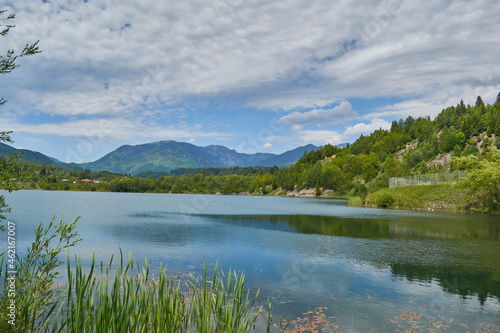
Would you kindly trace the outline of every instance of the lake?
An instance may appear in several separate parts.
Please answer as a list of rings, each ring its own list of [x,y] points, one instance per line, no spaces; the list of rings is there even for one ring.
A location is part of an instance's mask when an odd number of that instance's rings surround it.
[[[33,230],[42,221],[45,225],[55,216],[70,222],[79,216],[78,229],[84,240],[70,252],[80,255],[83,262],[88,264],[94,250],[98,260],[109,261],[111,254],[119,255],[119,247],[141,263],[146,259],[156,267],[162,262],[172,274],[192,271],[200,275],[202,259],[212,268],[216,262],[226,272],[231,268],[245,273],[246,286],[254,290],[260,289],[262,303],[270,296],[274,321],[284,327],[326,332],[426,332],[455,332],[500,331],[500,216],[474,215],[350,207],[342,200],[302,198],[237,196],[30,191],[19,191],[4,194],[13,211],[6,216],[17,225],[17,249],[21,255],[33,238]]]

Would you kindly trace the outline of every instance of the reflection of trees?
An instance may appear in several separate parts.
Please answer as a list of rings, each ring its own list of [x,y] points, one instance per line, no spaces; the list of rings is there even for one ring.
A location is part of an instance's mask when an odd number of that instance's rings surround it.
[[[410,281],[426,282],[430,283],[433,280],[437,280],[444,291],[460,295],[463,297],[477,295],[482,306],[488,296],[494,296],[500,299],[500,282],[498,272],[491,271],[487,272],[475,272],[459,266],[457,267],[427,267],[417,266],[410,264],[391,264],[391,270],[393,274],[400,277],[404,277]]]
[[[300,233],[361,238],[430,238],[480,240],[500,240],[500,224],[496,221],[491,220],[489,216],[474,216],[474,223],[470,220],[460,220],[449,222],[439,218],[428,218],[423,221],[407,220],[403,221],[350,218],[342,218],[327,216],[301,215],[259,215],[229,216],[211,215],[207,217],[231,224],[246,224],[251,223],[258,227],[267,228],[266,224],[270,223],[276,225],[280,224],[291,226]]]
[[[390,247],[384,249],[376,248],[377,244],[369,242],[374,247],[372,253],[358,253],[354,260],[362,260],[373,266],[380,267],[391,267],[392,274],[414,281],[429,283],[433,280],[437,280],[445,291],[464,296],[477,295],[482,304],[488,296],[500,297],[500,225],[488,217],[473,216],[474,221],[468,220],[446,221],[435,218],[429,218],[423,221],[394,221],[367,219],[341,218],[325,216],[291,215],[235,216],[209,216],[216,221],[243,226],[279,230],[295,230],[300,233],[369,239],[376,242],[377,239],[399,239],[403,242],[390,242]],[[454,253],[458,248],[461,253]],[[361,250],[368,251],[368,247]]]

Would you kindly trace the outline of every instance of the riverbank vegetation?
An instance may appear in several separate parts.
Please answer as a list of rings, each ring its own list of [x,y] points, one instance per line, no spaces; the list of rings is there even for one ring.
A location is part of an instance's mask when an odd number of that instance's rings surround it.
[[[457,158],[452,161],[452,167],[461,168],[471,170],[466,177],[460,179],[457,183],[450,184],[398,187],[384,189],[368,194],[365,200],[367,206],[388,207],[408,209],[421,209],[466,212],[472,212],[491,213],[500,211],[500,151],[494,147],[490,147],[488,152],[483,159],[473,155]]]

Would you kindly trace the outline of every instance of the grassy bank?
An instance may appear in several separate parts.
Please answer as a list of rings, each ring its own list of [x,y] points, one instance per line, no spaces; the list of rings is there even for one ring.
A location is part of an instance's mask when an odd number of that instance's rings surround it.
[[[428,185],[405,187],[386,188],[373,193],[368,194],[364,201],[365,206],[372,207],[380,207],[408,209],[439,211],[462,212],[475,211],[470,201],[470,197],[460,188],[451,184],[444,184],[442,185]]]

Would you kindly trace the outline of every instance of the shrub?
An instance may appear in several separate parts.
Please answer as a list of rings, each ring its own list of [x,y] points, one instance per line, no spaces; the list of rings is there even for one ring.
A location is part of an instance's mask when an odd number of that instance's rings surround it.
[[[381,192],[383,193],[378,194],[375,201],[376,201],[376,205],[379,207],[391,207],[394,202],[395,201],[393,197],[390,193],[385,192]]]

